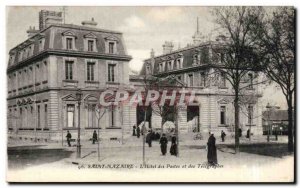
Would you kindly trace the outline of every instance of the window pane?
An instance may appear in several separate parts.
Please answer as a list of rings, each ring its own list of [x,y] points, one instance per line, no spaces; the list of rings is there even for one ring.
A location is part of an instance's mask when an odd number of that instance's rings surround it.
[[[109,53],[112,53],[110,54],[114,53],[114,43],[113,42],[109,42]]]

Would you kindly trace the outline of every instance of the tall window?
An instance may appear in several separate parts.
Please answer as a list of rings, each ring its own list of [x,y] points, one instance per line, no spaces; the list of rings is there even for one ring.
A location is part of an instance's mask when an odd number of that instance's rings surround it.
[[[176,68],[178,69],[182,68],[181,65],[181,63],[180,58],[176,60]]]
[[[193,74],[189,74],[188,77],[188,86],[193,86]]]
[[[226,123],[226,107],[225,106],[221,106],[220,109],[220,123],[221,125],[225,125]]]
[[[88,40],[88,51],[94,51],[94,41],[92,40]]]
[[[112,54],[114,53],[114,42],[109,42],[109,53]]]
[[[95,127],[95,110],[96,104],[88,104],[88,127]]]
[[[168,70],[172,70],[172,62],[170,61],[168,61]]]
[[[48,111],[47,104],[45,104],[44,107],[44,115],[45,117],[44,118],[45,122],[44,127],[47,127],[48,123],[47,117],[49,116],[47,115]]]
[[[70,50],[73,49],[73,38],[66,38],[66,49]]]
[[[40,112],[40,105],[38,105],[37,108],[38,113],[37,126],[39,128],[41,127],[40,118],[41,120],[40,115],[41,115]]]
[[[67,127],[74,127],[74,119],[75,105],[73,104],[67,104]]]
[[[226,78],[225,73],[221,73],[221,85],[219,86],[223,87],[226,87]]]
[[[115,66],[117,65],[113,64],[109,64],[108,67],[108,81],[111,82],[115,82]]]
[[[163,70],[163,64],[161,62],[159,65],[159,72],[162,72]]]
[[[253,74],[250,73],[248,74],[249,78],[249,89],[253,89]]]
[[[20,108],[20,127],[24,126],[23,125],[23,115],[22,117],[23,110],[24,109]]]
[[[88,62],[87,65],[87,80],[90,81],[94,81],[94,67],[95,63],[93,62]]]
[[[73,80],[73,61],[66,61],[65,64],[65,72],[66,80]]]
[[[201,77],[201,79],[200,82],[201,80],[200,85],[201,86],[205,87],[206,85],[206,77],[204,72],[203,71],[200,75]]]
[[[252,125],[253,113],[253,106],[249,105],[248,108],[248,124],[251,125]]]

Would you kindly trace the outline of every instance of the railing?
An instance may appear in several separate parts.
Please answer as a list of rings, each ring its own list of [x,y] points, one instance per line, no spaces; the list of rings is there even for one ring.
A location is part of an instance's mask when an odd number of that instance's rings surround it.
[[[63,87],[72,87],[76,88],[78,85],[78,81],[74,80],[63,80]]]
[[[85,81],[85,87],[90,88],[95,88],[99,87],[99,82],[97,81]]]

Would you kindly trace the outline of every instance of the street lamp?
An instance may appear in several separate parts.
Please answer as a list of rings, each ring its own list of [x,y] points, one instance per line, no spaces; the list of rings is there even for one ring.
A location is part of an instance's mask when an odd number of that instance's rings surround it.
[[[80,108],[82,96],[82,92],[79,88],[76,93],[76,98],[78,101],[78,132],[77,147],[77,158],[81,158],[81,151],[80,136]]]

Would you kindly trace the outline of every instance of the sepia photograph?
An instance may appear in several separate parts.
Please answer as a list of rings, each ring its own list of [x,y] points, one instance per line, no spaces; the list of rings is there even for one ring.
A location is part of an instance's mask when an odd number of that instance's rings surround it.
[[[296,9],[292,6],[6,6],[6,62],[3,67],[6,72],[6,125],[2,127],[6,135],[7,154],[6,181],[10,183],[33,182],[168,183],[295,183],[296,161],[295,151],[296,87],[295,77],[296,65],[295,53]]]

